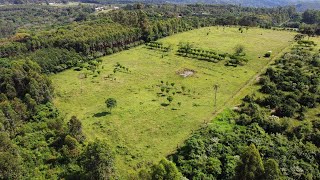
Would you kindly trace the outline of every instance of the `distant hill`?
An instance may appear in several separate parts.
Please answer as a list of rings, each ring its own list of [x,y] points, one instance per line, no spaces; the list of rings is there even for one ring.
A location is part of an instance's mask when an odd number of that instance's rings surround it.
[[[316,1],[312,2],[308,2],[300,3],[296,5],[298,11],[304,11],[308,9],[313,9],[320,10],[320,1]]]
[[[233,4],[245,6],[254,7],[268,7],[285,6],[292,5],[296,6],[298,10],[303,11],[307,9],[320,9],[320,0],[167,0],[167,2],[183,4],[186,3],[196,3],[217,4]]]
[[[36,4],[45,3],[55,3],[53,2],[59,3],[63,1],[60,0],[0,0],[0,4],[25,4],[38,3]]]
[[[238,4],[244,6],[263,7],[267,7],[284,6],[296,3],[296,0],[169,0],[169,2],[184,3],[199,3],[218,4]]]
[[[163,4],[164,3],[187,4],[201,3],[206,4],[232,4],[244,6],[255,7],[270,7],[285,6],[292,5],[296,6],[299,11],[303,11],[307,9],[319,9],[320,11],[320,0],[0,0],[0,4],[16,4],[39,3],[50,3],[55,2],[57,3],[73,1],[77,2],[90,3],[98,3],[107,4],[120,3],[122,4],[139,2],[148,3],[159,3]]]

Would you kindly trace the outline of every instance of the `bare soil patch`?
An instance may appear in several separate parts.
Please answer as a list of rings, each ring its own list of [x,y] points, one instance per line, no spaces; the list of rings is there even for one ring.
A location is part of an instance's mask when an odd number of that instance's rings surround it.
[[[191,76],[193,76],[195,73],[195,71],[190,69],[185,69],[181,71],[179,71],[176,73],[185,78]]]

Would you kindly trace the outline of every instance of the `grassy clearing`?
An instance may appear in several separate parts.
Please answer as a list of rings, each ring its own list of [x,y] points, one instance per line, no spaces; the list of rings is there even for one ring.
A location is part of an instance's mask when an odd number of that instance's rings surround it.
[[[78,79],[80,72],[69,70],[52,76],[51,78],[56,89],[54,103],[67,118],[76,115],[82,120],[85,133],[89,139],[106,139],[116,151],[116,164],[118,172],[125,178],[128,174],[133,173],[142,166],[152,163],[173,152],[192,132],[200,127],[205,122],[211,121],[214,112],[225,107],[226,102],[257,73],[269,63],[270,59],[263,58],[264,53],[271,50],[274,56],[290,44],[295,33],[257,29],[250,29],[241,34],[236,28],[209,27],[174,35],[160,40],[163,44],[173,44],[174,50],[167,54],[156,50],[150,50],[142,46],[109,56],[104,57],[99,69],[101,72],[96,78],[91,75],[84,79]],[[245,45],[248,61],[246,66],[230,67],[224,66],[225,61],[213,63],[186,58],[175,55],[178,43],[182,41],[191,42],[196,47],[215,50],[219,52],[226,52],[233,53],[235,45],[240,44]],[[165,97],[159,96],[161,90],[160,81],[171,83],[175,83],[169,93],[173,98],[172,103],[165,107],[160,104],[168,102]],[[124,66],[129,68],[130,72],[118,72],[114,75],[115,80],[104,78],[113,73],[114,65],[118,62]],[[115,98],[118,102],[118,106],[109,114],[104,102],[109,97]],[[213,84],[219,84],[217,96],[217,107],[214,107],[214,93]],[[195,71],[193,75],[185,78],[179,75],[185,69]],[[182,86],[186,87],[185,91],[179,94]],[[172,94],[173,90],[176,94]]]

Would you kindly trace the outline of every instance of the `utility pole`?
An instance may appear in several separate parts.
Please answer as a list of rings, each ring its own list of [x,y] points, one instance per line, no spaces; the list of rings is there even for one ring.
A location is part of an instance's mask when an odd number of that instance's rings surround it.
[[[219,87],[218,83],[217,85],[216,83],[213,87],[215,92],[215,108],[217,104],[216,105],[217,101],[217,91]]]
[[[80,81],[80,92],[81,94],[83,90],[82,86],[82,82],[85,77],[85,74],[84,73],[80,73],[78,77]]]

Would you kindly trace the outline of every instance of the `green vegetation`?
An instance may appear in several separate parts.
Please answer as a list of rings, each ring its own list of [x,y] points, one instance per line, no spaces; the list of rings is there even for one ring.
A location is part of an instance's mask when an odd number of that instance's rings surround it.
[[[244,50],[244,46],[242,45],[238,45],[233,49],[235,49],[235,53],[234,54],[224,53],[219,53],[219,55],[216,51],[210,50],[206,50],[198,48],[193,48],[191,44],[189,43],[179,43],[179,48],[176,54],[185,57],[187,57],[216,63],[223,60],[228,59],[224,65],[237,67],[237,65],[243,65],[248,62],[248,59],[244,57],[245,55]]]
[[[93,6],[71,5],[66,4],[53,7],[48,5],[35,5],[1,6],[0,18],[0,54],[0,179],[180,179],[186,177],[192,179],[280,179],[284,178],[301,179],[320,179],[319,164],[319,66],[319,38],[314,37],[319,31],[319,12],[309,10],[300,15],[293,7],[265,8],[251,8],[229,5],[175,5],[131,4],[112,11],[110,5],[105,12],[93,13]],[[283,28],[290,24],[297,25],[304,35],[286,31],[299,31],[293,28]],[[211,123],[212,118],[226,108],[231,108],[235,111],[225,111]],[[25,3],[25,0],[14,0],[14,3]]]
[[[107,108],[108,108],[110,112],[111,114],[111,110],[117,106],[117,101],[113,98],[108,98],[105,102]]]
[[[163,45],[163,43],[151,41],[152,42],[146,43],[147,48],[152,49],[157,49],[165,52],[169,52],[172,48],[170,45],[166,46]]]
[[[199,27],[193,23],[194,19],[184,18],[168,18],[161,21],[153,22],[150,17],[148,17],[144,11],[138,10],[135,11],[120,11],[121,13],[102,14],[90,21],[85,21],[71,24],[67,26],[63,26],[45,31],[40,31],[35,34],[25,33],[18,33],[11,37],[3,40],[0,47],[0,57],[4,58],[13,57],[20,55],[29,54],[45,48],[59,48],[77,52],[86,59],[91,59],[100,57],[104,55],[115,53],[141,44],[147,41],[155,40],[159,38],[168,36],[180,32],[185,31]],[[209,22],[206,26],[213,24]],[[166,46],[166,51],[170,50]]]
[[[57,7],[41,5],[16,5],[0,6],[0,38],[8,37],[13,35],[17,32],[28,32],[37,30],[42,29],[52,28],[54,26],[65,24],[76,21],[80,21],[86,19],[90,13],[94,12],[94,8],[90,6],[84,5],[75,6],[71,7]]]
[[[176,167],[175,164],[170,161],[166,160],[167,159],[162,159],[159,163],[159,164],[154,165],[151,169],[151,177],[146,178],[146,179],[159,180],[164,179],[173,180],[177,180],[181,179],[182,175],[181,174]]]
[[[208,178],[229,179],[233,177],[237,179],[280,179],[284,178],[301,179],[317,179],[320,177],[319,166],[320,162],[318,157],[320,152],[319,147],[319,117],[309,115],[309,118],[305,118],[305,114],[312,114],[315,108],[319,109],[319,66],[315,66],[313,63],[319,59],[319,51],[312,48],[307,48],[299,43],[281,57],[270,67],[266,70],[265,74],[260,77],[256,85],[258,88],[255,93],[244,97],[242,104],[235,108],[235,111],[227,111],[213,121],[213,124],[200,130],[187,140],[184,146],[179,149],[177,153],[168,157],[174,162],[185,177],[193,179],[201,178],[203,179]],[[217,158],[217,164],[222,164],[215,168],[223,170],[218,173],[209,171],[211,158]]]
[[[270,52],[265,53],[264,57],[268,58],[271,57],[272,52],[268,51]]]
[[[87,61],[88,60],[74,51],[73,50],[69,51],[65,49],[55,48],[44,48],[46,49],[42,49],[30,54],[28,58],[32,59],[34,61],[41,67],[42,71],[43,72],[48,74],[51,73],[57,73],[67,69],[69,69],[79,64],[79,63]]]
[[[252,28],[246,33],[239,33],[237,28],[210,27],[174,35],[159,41],[165,44],[172,44],[173,50],[163,57],[160,51],[153,51],[143,47],[137,47],[133,49],[101,58],[103,60],[98,69],[101,74],[89,73],[87,78],[79,79],[78,77],[81,72],[70,70],[51,76],[55,89],[55,105],[68,117],[76,115],[81,119],[84,127],[84,132],[91,141],[96,138],[107,140],[116,153],[116,167],[122,175],[127,176],[131,174],[136,175],[136,171],[150,163],[156,162],[176,149],[191,132],[199,128],[205,122],[209,122],[212,117],[212,112],[224,107],[225,103],[236,94],[239,89],[262,68],[268,64],[270,59],[262,58],[265,52],[271,50],[276,54],[289,45],[295,34],[293,33]],[[175,55],[179,42],[189,38],[194,46],[213,49],[217,52],[234,52],[234,45],[239,43],[245,46],[246,56],[249,60],[247,66],[232,67],[226,66],[223,62],[213,63],[202,61],[194,61]],[[106,96],[116,98],[118,107],[113,110],[112,114],[106,114],[104,101]],[[107,77],[112,73],[117,62],[123,66],[130,68],[131,73],[115,73],[112,81]],[[217,92],[216,107],[214,107],[215,101],[215,93],[213,85],[218,83],[220,87]],[[161,106],[162,103],[171,104],[167,106]],[[207,32],[211,33],[207,37]]]
[[[225,59],[226,56],[227,58],[227,54],[217,54],[215,51],[211,50],[206,50],[198,48],[193,48],[191,44],[189,43],[180,43],[179,46],[179,50],[178,48],[177,54],[181,56],[203,60],[211,62],[218,62]]]
[[[100,141],[85,143],[85,137],[82,131],[82,122],[73,115],[67,125],[63,120],[58,111],[51,103],[53,87],[51,86],[51,82],[45,75],[40,73],[41,69],[34,61],[27,60],[25,61],[13,61],[8,63],[8,67],[0,67],[0,125],[1,129],[0,136],[0,173],[0,179],[31,179],[35,177],[42,179],[58,179],[62,177],[72,178],[87,177],[103,177],[112,175],[111,171],[105,172],[108,168],[113,169],[112,160],[115,158],[113,154],[108,155],[107,152],[112,152],[107,149],[106,144],[101,144]]]
[[[238,179],[243,180],[247,180],[261,179],[264,171],[264,168],[262,160],[259,152],[254,144],[252,144],[246,148],[241,155],[240,160],[236,168],[236,173],[235,178]]]

